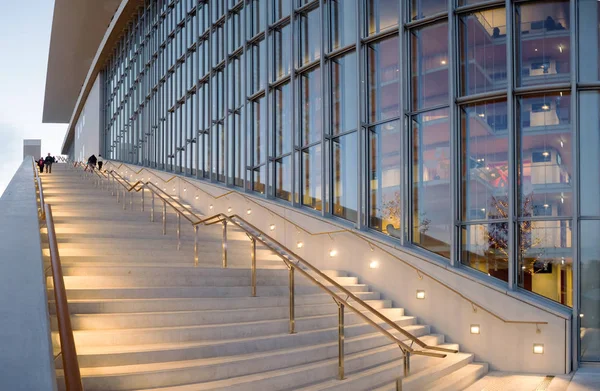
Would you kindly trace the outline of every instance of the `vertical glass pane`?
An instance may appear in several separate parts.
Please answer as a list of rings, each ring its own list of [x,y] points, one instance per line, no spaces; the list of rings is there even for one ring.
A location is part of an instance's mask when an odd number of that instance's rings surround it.
[[[559,220],[557,221],[525,221],[520,223],[518,235],[519,244],[517,249],[518,263],[518,282],[520,287],[568,306],[572,306],[572,283],[573,279],[572,270],[573,261],[572,256],[571,231],[571,222],[567,220]]]
[[[245,169],[245,160],[242,135],[242,123],[240,114],[234,114],[232,118],[234,123],[234,133],[233,140],[229,141],[233,144],[234,150],[234,162],[235,166],[234,171],[234,186],[243,186],[243,177]]]
[[[579,81],[596,81],[600,79],[600,3],[596,0],[579,0],[577,4],[578,12],[578,35],[577,40],[579,47]]]
[[[517,7],[518,16],[517,29],[517,39],[519,43],[517,70],[518,85],[525,86],[569,81],[570,65],[570,42],[569,1],[544,1],[524,4]]]
[[[321,112],[322,108],[321,85],[321,73],[319,67],[301,75],[300,81],[301,121],[301,139],[302,145],[307,145],[320,140],[322,132],[322,117]]]
[[[411,35],[411,57],[412,97],[412,109],[415,110],[449,103],[448,88],[449,88],[448,75],[448,26],[447,22],[432,25],[413,31]]]
[[[320,58],[321,31],[320,20],[320,11],[318,7],[302,15],[300,19],[300,47],[299,66],[312,62]]]
[[[374,122],[400,116],[399,95],[399,79],[400,75],[399,70],[399,40],[397,36],[390,38],[368,45],[368,108],[369,122]]]
[[[290,202],[292,201],[292,184],[291,161],[291,156],[288,156],[280,160],[276,161],[275,166],[275,178],[276,184],[275,189],[276,193],[275,194],[277,198],[280,198]]]
[[[460,25],[461,73],[461,94],[466,95],[489,92],[506,88],[507,73],[506,68],[506,11],[503,7],[476,12],[462,17]]]
[[[263,96],[256,101],[252,103],[253,111],[253,152],[254,154],[253,165],[258,165],[266,161],[267,146],[266,143],[266,120],[264,113],[265,108],[263,104],[264,98]]]
[[[275,113],[275,156],[279,156],[291,152],[292,146],[292,133],[291,135],[292,118],[291,85],[288,83],[274,90],[274,97],[275,103],[274,107]]]
[[[581,278],[580,285],[580,335],[581,341],[580,352],[582,361],[600,361],[600,251],[600,243],[597,235],[600,230],[600,221],[581,221],[581,228],[580,239],[581,247],[580,274]]]
[[[600,216],[600,199],[598,196],[600,193],[600,166],[599,162],[600,150],[600,93],[596,91],[581,91],[579,97],[579,110],[580,122],[579,145],[580,169],[580,185],[581,215],[586,216]]]
[[[356,2],[344,0],[331,0],[330,5],[330,50],[334,50],[356,42]]]
[[[321,177],[322,173],[321,150],[321,145],[316,145],[308,149],[302,151],[302,204],[313,208],[317,210],[322,210],[321,192],[322,188]]]
[[[412,220],[413,242],[418,245],[445,257],[450,257],[450,249],[451,231],[453,227],[451,215],[452,208],[450,182],[451,171],[450,164],[450,129],[448,119],[448,109],[441,109],[420,114],[413,119],[413,193]]]
[[[567,92],[524,97],[519,100],[519,184],[519,216],[572,216],[571,180],[573,167],[571,118],[570,114],[571,98]]]
[[[292,44],[290,40],[291,27],[289,24],[274,32],[274,70],[273,79],[277,80],[290,74],[291,68],[291,50]]]
[[[497,222],[499,223],[484,224],[463,226],[461,230],[461,262],[465,265],[506,282],[508,281],[508,222]]]
[[[332,133],[337,134],[357,128],[358,99],[357,84],[357,71],[356,54],[353,52],[342,57],[332,60],[331,65],[331,80],[332,96],[331,100],[332,112]]]
[[[290,8],[290,1],[288,0],[273,0],[273,18],[272,22],[275,22],[286,16],[290,14],[291,9]]]
[[[395,0],[369,0],[367,3],[367,35],[377,34],[381,31],[398,25],[399,15],[399,1]]]
[[[485,103],[468,105],[462,108],[461,113],[461,191],[462,221],[496,219],[508,219],[508,210],[507,206],[508,194],[508,153],[507,106],[506,101],[494,101]]]
[[[396,237],[401,237],[400,226],[402,206],[401,201],[401,160],[400,156],[401,138],[400,130],[401,126],[399,121],[394,121],[372,127],[369,131],[369,166],[368,170],[369,202],[369,226],[380,231]]]
[[[252,45],[250,50],[249,65],[251,70],[250,73],[251,77],[249,81],[249,89],[250,87],[249,96],[261,90],[265,87],[264,67],[266,59],[266,49],[265,40],[261,40],[258,44]]]
[[[358,161],[356,157],[358,152],[357,141],[357,132],[332,140],[333,174],[333,214],[355,222],[357,218],[357,194],[359,190],[357,181]]]
[[[253,175],[253,185],[252,190],[259,193],[263,194],[265,193],[266,175],[266,166],[264,165],[252,171]]]
[[[448,7],[447,0],[411,0],[411,20],[416,20],[431,16],[443,12],[447,12]]]

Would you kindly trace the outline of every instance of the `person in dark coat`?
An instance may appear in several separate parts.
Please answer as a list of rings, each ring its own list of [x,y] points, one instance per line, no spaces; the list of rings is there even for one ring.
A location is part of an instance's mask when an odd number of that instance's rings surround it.
[[[93,154],[88,158],[87,165],[87,166],[85,170],[86,172],[89,168],[92,172],[96,167],[97,159],[95,155]]]
[[[50,155],[52,154],[48,153],[47,157],[44,160],[44,164],[46,168],[46,173],[51,173],[51,169],[52,165],[55,161],[55,158]]]
[[[39,168],[40,173],[43,173],[44,167],[44,159],[42,156],[37,162],[37,164]]]

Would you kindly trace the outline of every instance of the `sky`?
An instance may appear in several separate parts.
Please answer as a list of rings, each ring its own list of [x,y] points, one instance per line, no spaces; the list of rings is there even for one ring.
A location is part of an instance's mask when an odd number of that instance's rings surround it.
[[[49,45],[54,4],[54,0],[34,0],[30,1],[2,1],[2,12],[0,12],[0,196],[22,162],[22,149],[23,139],[42,139],[42,155],[49,153],[59,155],[66,130],[67,124],[42,124],[42,116]]]

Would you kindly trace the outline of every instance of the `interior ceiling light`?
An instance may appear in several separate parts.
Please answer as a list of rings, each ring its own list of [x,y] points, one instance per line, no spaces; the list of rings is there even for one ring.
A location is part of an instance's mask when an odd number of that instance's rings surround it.
[[[478,116],[482,118],[486,117],[485,116],[485,114],[483,113],[479,113]]]
[[[542,110],[546,111],[550,109],[549,105],[545,104],[543,104],[541,108],[542,108]]]
[[[549,156],[549,152],[547,151],[545,151],[541,154],[546,157]]]
[[[442,65],[446,65],[447,61],[446,63],[446,60],[442,60],[441,63]]]

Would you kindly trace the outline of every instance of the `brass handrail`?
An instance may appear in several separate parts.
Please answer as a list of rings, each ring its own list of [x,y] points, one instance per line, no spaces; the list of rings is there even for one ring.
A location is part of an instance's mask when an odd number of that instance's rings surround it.
[[[155,173],[144,167],[136,171],[125,163],[116,164],[107,160],[106,165],[111,164],[115,170],[119,170],[123,166],[132,171],[135,175],[139,175],[144,170],[156,177],[161,179],[165,184],[177,178],[186,183],[215,200],[226,197],[232,194],[242,197],[246,201],[250,202],[266,210],[271,214],[279,218],[300,230],[311,236],[333,235],[343,233],[348,233],[367,243],[372,249],[376,248],[396,260],[401,262],[415,271],[421,280],[424,276],[454,293],[470,304],[475,311],[479,308],[493,317],[506,324],[530,324],[535,326],[548,324],[548,321],[541,321],[525,320],[521,321],[506,319],[478,302],[466,296],[430,274],[422,271],[417,267],[382,247],[383,246],[390,247],[396,250],[403,251],[394,246],[376,239],[367,239],[361,233],[354,230],[344,228],[337,230],[317,232],[312,232],[282,215],[265,207],[265,206],[249,197],[237,191],[233,190],[228,191],[223,194],[216,196],[181,176],[174,175],[167,180],[161,178]],[[535,307],[543,311],[550,312],[542,308]],[[330,222],[328,224],[335,224]]]
[[[448,353],[457,353],[457,350],[428,345],[401,327],[358,297],[352,292],[341,285],[285,246],[236,214],[229,216],[221,213],[205,218],[201,218],[167,193],[163,192],[173,203],[164,198],[154,188],[160,189],[150,181],[145,183],[140,181],[131,184],[116,171],[111,170],[107,173],[127,192],[137,192],[142,191],[142,201],[145,187],[163,201],[163,228],[165,219],[165,209],[167,204],[173,208],[177,213],[179,223],[179,217],[182,213],[186,219],[191,222],[195,232],[195,261],[197,265],[197,226],[202,225],[208,226],[223,223],[223,267],[227,267],[226,259],[227,239],[227,223],[231,223],[243,231],[250,239],[252,244],[251,261],[251,282],[252,296],[256,296],[256,241],[260,242],[280,257],[289,270],[290,292],[290,333],[295,333],[294,296],[294,270],[298,271],[310,281],[329,294],[338,306],[339,324],[338,342],[339,346],[339,378],[344,379],[343,326],[344,308],[348,307],[361,318],[396,344],[403,351],[404,375],[409,375],[410,357],[413,354],[439,358],[444,358],[447,354],[429,352],[413,349],[412,344],[416,344],[424,350],[433,350]],[[368,312],[411,341],[410,346],[381,326],[352,304],[349,299],[358,304]],[[193,221],[172,203],[178,204],[186,211],[190,212],[198,221]],[[322,279],[343,293],[345,298],[317,279]],[[316,274],[317,278],[306,271],[301,266],[306,267]],[[178,226],[178,250],[179,248],[179,225]],[[397,385],[402,382],[398,378]],[[162,233],[166,233],[165,227]]]
[[[76,349],[71,322],[64,280],[58,247],[51,205],[43,203],[43,188],[38,174],[36,175],[38,186],[38,190],[40,197],[40,208],[43,208],[43,215],[46,223],[47,235],[49,244],[50,260],[52,272],[53,286],[59,335],[64,377],[67,391],[83,391],[83,387]]]

